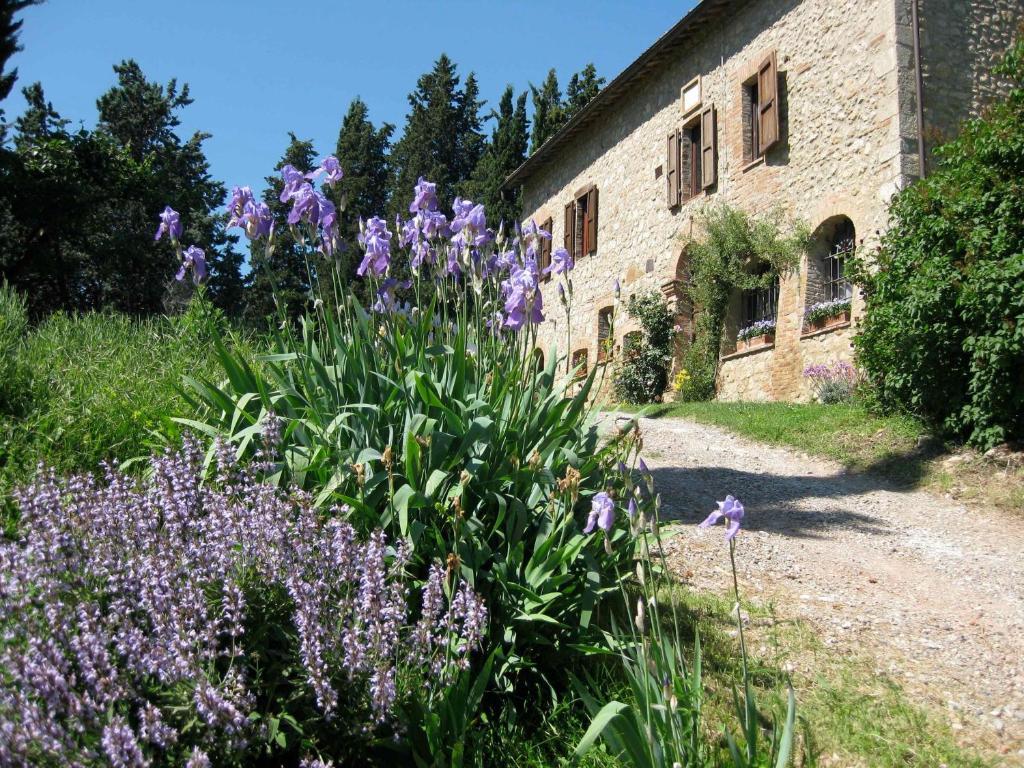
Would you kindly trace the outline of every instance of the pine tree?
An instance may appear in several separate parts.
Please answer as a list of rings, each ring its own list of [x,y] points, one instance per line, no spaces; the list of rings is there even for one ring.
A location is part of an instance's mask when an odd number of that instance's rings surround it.
[[[267,317],[276,316],[278,310],[283,308],[292,319],[301,315],[306,307],[310,290],[310,272],[316,270],[317,264],[307,262],[307,249],[297,243],[287,222],[287,216],[292,204],[280,200],[283,183],[279,173],[265,178],[267,186],[263,196],[274,218],[274,243],[272,251],[268,258],[262,240],[253,248],[251,260],[252,267],[244,294],[244,317],[249,324],[260,325]],[[288,163],[303,172],[310,172],[315,166],[316,153],[312,141],[298,139],[294,133],[289,133],[289,144],[274,170],[280,171]]]
[[[18,39],[23,21],[14,19],[15,15],[29,7],[38,4],[41,0],[0,0],[0,101],[5,100],[12,90],[17,78],[17,69],[6,71],[7,62],[16,53],[22,50]]]
[[[540,88],[530,85],[532,95],[533,113],[530,152],[534,152],[563,125],[561,96],[556,72],[552,67]]]
[[[521,217],[521,202],[519,190],[509,191],[502,195],[501,187],[506,177],[525,160],[528,141],[525,92],[514,98],[513,86],[507,86],[501,98],[498,111],[490,114],[496,122],[490,140],[474,174],[472,196],[485,205],[489,221],[495,229],[502,220],[507,230]]]
[[[344,171],[344,178],[329,193],[339,208],[339,226],[345,249],[339,260],[341,275],[351,280],[355,266],[359,262],[357,238],[359,217],[365,219],[375,215],[386,215],[390,174],[389,153],[394,126],[388,123],[383,123],[378,130],[369,119],[367,106],[358,96],[350,104],[339,131],[335,154]]]
[[[415,91],[409,95],[410,111],[404,131],[392,154],[392,181],[390,193],[390,221],[397,214],[408,215],[408,204],[418,178],[422,176],[437,184],[439,202],[443,209],[449,209],[456,194],[461,192],[476,167],[485,145],[480,125],[479,110],[482,106],[475,77],[472,73],[467,77],[464,88],[460,89],[456,65],[443,53],[430,72],[419,77]]]

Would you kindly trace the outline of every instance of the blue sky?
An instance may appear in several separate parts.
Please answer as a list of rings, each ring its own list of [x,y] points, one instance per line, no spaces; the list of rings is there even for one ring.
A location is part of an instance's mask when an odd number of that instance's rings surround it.
[[[352,97],[362,96],[375,123],[393,122],[400,133],[408,107],[407,94],[442,51],[458,63],[460,74],[475,70],[488,108],[495,106],[507,82],[519,90],[542,80],[550,67],[556,68],[562,88],[571,74],[592,60],[609,81],[691,8],[694,1],[594,0],[587,2],[331,2],[191,0],[52,0],[24,12],[21,40],[25,49],[11,61],[20,71],[16,91],[3,106],[11,120],[25,108],[19,89],[39,79],[49,99],[63,116],[91,127],[96,118],[95,99],[115,82],[111,66],[124,58],[135,58],[151,80],[188,82],[195,102],[182,113],[184,134],[200,129],[214,134],[205,146],[215,177],[229,184],[259,185],[283,152],[289,130],[314,141],[320,154],[332,152],[343,115]]]

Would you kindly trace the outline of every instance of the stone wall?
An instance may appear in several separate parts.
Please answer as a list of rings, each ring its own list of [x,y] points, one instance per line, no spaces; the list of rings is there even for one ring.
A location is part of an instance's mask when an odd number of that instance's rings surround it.
[[[687,52],[646,76],[605,115],[577,136],[572,145],[525,180],[523,194],[525,218],[554,220],[553,243],[563,243],[563,208],[579,188],[595,183],[600,193],[597,252],[579,259],[573,274],[574,292],[571,322],[559,304],[554,281],[543,286],[547,320],[540,329],[539,343],[546,351],[555,344],[564,355],[570,329],[572,349],[589,348],[589,360],[596,360],[598,311],[614,304],[613,282],[621,281],[624,305],[629,293],[654,290],[669,293],[685,259],[685,244],[699,233],[699,210],[705,205],[723,202],[758,215],[776,207],[816,229],[833,217],[846,216],[853,222],[860,247],[872,248],[885,225],[887,200],[908,180],[907,152],[916,153],[916,142],[907,138],[907,77],[903,20],[909,0],[764,0],[750,3],[693,44]],[[809,363],[851,358],[852,326],[813,335],[803,334],[803,306],[817,300],[818,288],[807,302],[807,261],[798,272],[781,280],[776,341],[771,349],[725,357],[720,368],[719,397],[725,399],[801,399],[809,396],[801,371]],[[715,105],[717,116],[717,185],[670,211],[665,182],[667,135],[684,124],[679,89],[697,75],[702,76],[702,103]],[[743,86],[767,53],[774,50],[778,61],[782,141],[763,158],[752,163],[743,161]],[[614,324],[617,343],[637,326],[620,311]],[[948,0],[925,0],[934,25],[937,7],[962,5]],[[990,0],[988,5],[1016,5],[1020,0]],[[860,309],[859,296],[854,296],[854,326]],[[932,85],[944,76],[936,63]]]

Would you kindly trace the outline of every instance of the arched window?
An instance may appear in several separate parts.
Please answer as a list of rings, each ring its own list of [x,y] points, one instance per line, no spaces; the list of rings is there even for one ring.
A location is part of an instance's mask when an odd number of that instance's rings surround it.
[[[847,260],[854,252],[856,247],[856,233],[852,222],[847,216],[836,216],[825,221],[818,229],[812,241],[808,262],[807,286],[804,307],[823,302],[848,300],[852,294],[852,287],[846,276]]]
[[[535,348],[533,351],[533,360],[536,372],[539,373],[543,372],[545,365],[545,357],[543,351],[539,348]]]
[[[691,297],[692,277],[688,255],[684,250],[679,256],[677,262],[674,294],[676,299],[677,323],[682,330],[683,337],[688,343],[692,343],[695,337],[696,309]]]
[[[584,347],[573,352],[571,360],[571,364],[576,378],[582,378],[586,376],[588,372],[588,350]]]

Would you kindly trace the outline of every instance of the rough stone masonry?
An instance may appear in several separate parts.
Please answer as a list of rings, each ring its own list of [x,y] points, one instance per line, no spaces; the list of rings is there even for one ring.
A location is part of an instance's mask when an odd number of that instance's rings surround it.
[[[852,292],[852,318],[828,328],[811,331],[804,323],[804,307],[835,295],[835,263],[828,258],[845,253],[836,233],[853,231],[857,249],[873,249],[886,225],[889,198],[919,175],[918,61],[926,163],[934,144],[955,135],[961,121],[976,114],[1006,86],[989,75],[1024,19],[1024,0],[704,0],[620,75],[508,179],[506,186],[523,186],[524,219],[552,223],[554,245],[574,244],[579,254],[573,276],[575,295],[571,324],[572,354],[598,360],[599,312],[613,306],[613,281],[621,280],[623,296],[649,290],[662,291],[674,303],[687,277],[686,244],[698,234],[698,213],[705,204],[724,203],[756,215],[777,208],[811,226],[814,242],[798,271],[781,277],[774,312],[777,324],[774,340],[746,350],[735,342],[738,330],[751,320],[752,297],[734,296],[722,344],[717,397],[729,400],[801,400],[811,395],[801,371],[810,364],[852,359],[851,340],[863,307],[856,289],[837,287]],[[545,353],[555,344],[565,354],[567,323],[551,281],[543,286],[547,316],[537,344]],[[621,310],[615,315],[614,344],[620,348],[625,336],[636,329]],[[778,125],[778,139],[762,153],[756,143]],[[692,313],[682,306],[679,321],[686,334],[692,327]],[[593,217],[594,239],[585,236],[587,217]],[[672,184],[685,187],[673,201]]]

